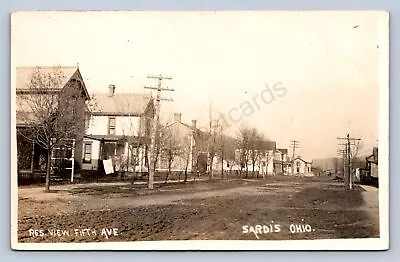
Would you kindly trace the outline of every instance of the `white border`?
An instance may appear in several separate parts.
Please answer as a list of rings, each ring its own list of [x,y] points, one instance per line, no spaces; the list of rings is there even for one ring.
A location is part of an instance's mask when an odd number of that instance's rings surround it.
[[[385,11],[369,11],[381,13],[379,45],[381,53],[379,60],[380,65],[379,78],[379,206],[380,238],[353,239],[300,240],[212,240],[152,241],[120,242],[80,243],[18,243],[18,201],[16,143],[15,110],[15,67],[13,63],[13,50],[11,50],[11,171],[11,248],[18,250],[385,250],[389,248],[389,13]],[[13,36],[11,31],[11,48],[13,45]],[[238,12],[249,12],[247,11],[234,11]]]

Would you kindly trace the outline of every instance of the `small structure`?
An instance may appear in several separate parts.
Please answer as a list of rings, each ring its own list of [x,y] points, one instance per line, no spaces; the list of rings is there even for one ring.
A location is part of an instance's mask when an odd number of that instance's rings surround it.
[[[302,157],[298,157],[293,160],[293,173],[294,175],[303,176],[312,176],[313,174],[311,168],[312,163],[311,161],[307,161],[301,158]]]

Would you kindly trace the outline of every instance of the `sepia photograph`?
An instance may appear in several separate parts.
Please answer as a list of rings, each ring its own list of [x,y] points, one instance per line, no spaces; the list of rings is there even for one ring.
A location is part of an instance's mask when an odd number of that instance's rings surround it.
[[[389,248],[389,14],[384,11],[19,11],[11,14],[11,242],[13,249],[26,250],[384,250]]]

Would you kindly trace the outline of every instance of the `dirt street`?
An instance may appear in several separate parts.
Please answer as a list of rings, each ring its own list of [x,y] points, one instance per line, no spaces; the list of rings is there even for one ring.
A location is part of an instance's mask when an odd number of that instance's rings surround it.
[[[367,210],[363,195],[365,191],[359,187],[347,193],[340,184],[327,179],[315,178],[271,177],[266,180],[257,179],[199,181],[186,183],[157,184],[155,190],[148,190],[144,184],[134,185],[127,183],[115,183],[68,185],[52,187],[52,193],[44,193],[43,188],[27,187],[19,189],[18,216],[18,237],[20,242],[88,242],[111,241],[166,240],[204,239],[318,239],[375,237],[380,234]]]

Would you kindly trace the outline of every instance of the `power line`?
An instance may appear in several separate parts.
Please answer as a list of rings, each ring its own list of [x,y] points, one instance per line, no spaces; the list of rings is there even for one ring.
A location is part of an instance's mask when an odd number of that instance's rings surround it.
[[[160,101],[172,101],[172,99],[161,98],[162,91],[174,91],[174,89],[166,88],[162,87],[162,80],[172,80],[172,77],[160,75],[157,76],[150,75],[146,78],[151,79],[157,79],[157,87],[151,86],[146,86],[143,88],[148,89],[157,90],[155,101],[154,103],[155,113],[151,130],[151,142],[149,156],[149,169],[148,188],[153,189],[154,180],[155,166],[155,157],[154,159],[155,151],[156,135],[158,132],[158,127],[160,116]]]
[[[292,168],[291,170],[293,175],[294,171],[294,164],[295,152],[296,148],[299,148],[299,141],[295,140],[291,140],[290,143],[291,143],[289,147],[292,148]]]
[[[351,173],[352,159],[352,152],[351,148],[352,144],[354,147],[356,141],[360,141],[362,139],[358,138],[351,138],[349,134],[347,134],[347,136],[343,138],[341,137],[336,138],[343,143],[339,144],[339,146],[343,146],[346,148],[342,149],[343,153],[344,151],[343,156],[344,173],[344,177],[345,185],[346,189],[352,189],[353,185],[352,177]]]

